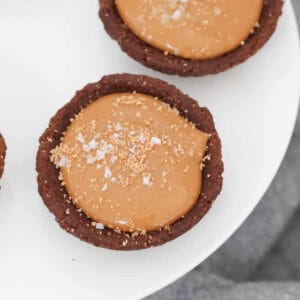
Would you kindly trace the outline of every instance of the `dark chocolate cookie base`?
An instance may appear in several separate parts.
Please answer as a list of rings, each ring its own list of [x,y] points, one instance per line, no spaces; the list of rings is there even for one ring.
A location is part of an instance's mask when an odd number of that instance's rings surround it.
[[[200,108],[196,101],[185,95],[176,88],[163,81],[142,75],[117,74],[103,77],[99,82],[88,85],[76,94],[72,100],[57,112],[51,120],[48,128],[40,138],[40,145],[37,155],[38,188],[40,194],[49,210],[55,215],[57,221],[62,228],[84,241],[102,247],[119,250],[136,250],[161,245],[179,236],[194,226],[207,212],[215,199],[221,191],[223,167],[221,149],[221,143],[215,128],[212,116],[206,108]],[[50,159],[50,151],[60,143],[60,139],[70,123],[71,119],[90,103],[105,95],[113,93],[130,92],[134,91],[159,98],[162,101],[178,109],[180,113],[190,121],[196,124],[197,128],[211,135],[208,145],[207,154],[212,158],[206,161],[203,173],[203,184],[201,194],[191,211],[184,217],[165,229],[148,232],[144,235],[133,236],[127,233],[118,233],[108,228],[100,230],[92,226],[92,221],[84,213],[80,212],[70,199],[66,190],[58,179],[58,171]]]
[[[124,52],[134,59],[146,66],[163,73],[174,74],[181,76],[200,76],[219,73],[243,62],[254,54],[265,44],[276,29],[277,22],[281,14],[283,4],[283,0],[265,0],[261,17],[259,22],[260,27],[256,29],[254,33],[249,36],[244,45],[228,53],[213,59],[195,60],[182,58],[170,54],[166,56],[163,51],[153,47],[139,39],[124,23],[119,15],[115,6],[114,0],[99,0],[100,6],[100,10],[99,14],[104,24],[105,29],[110,36],[117,41]]]
[[[2,177],[4,170],[5,161],[6,151],[7,148],[6,147],[5,141],[2,135],[0,133],[0,178]]]

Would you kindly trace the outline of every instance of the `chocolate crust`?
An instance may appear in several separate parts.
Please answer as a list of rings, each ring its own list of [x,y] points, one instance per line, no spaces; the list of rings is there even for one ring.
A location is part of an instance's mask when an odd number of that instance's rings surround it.
[[[36,168],[38,174],[37,178],[39,192],[48,209],[55,215],[56,220],[62,228],[80,239],[96,246],[118,250],[136,250],[161,245],[181,235],[193,227],[207,212],[215,199],[221,191],[223,166],[221,150],[221,143],[215,128],[212,116],[206,108],[200,108],[196,101],[185,95],[175,87],[163,81],[148,76],[125,74],[117,74],[103,77],[99,82],[88,85],[77,93],[70,102],[60,109],[50,121],[49,126],[40,138],[40,146],[38,151]],[[106,227],[102,230],[96,229],[92,222],[84,213],[80,212],[69,198],[66,190],[58,179],[58,171],[55,166],[50,160],[50,151],[60,143],[60,139],[70,123],[70,119],[80,112],[87,105],[101,97],[108,94],[134,91],[155,97],[168,104],[178,109],[180,114],[195,124],[197,128],[211,135],[208,144],[207,154],[211,158],[204,163],[202,191],[195,205],[187,215],[174,223],[168,228],[148,232],[144,235],[133,236],[124,232],[118,233]]]
[[[4,170],[5,161],[6,153],[6,148],[7,150],[6,146],[5,141],[3,137],[0,132],[0,178],[2,177]]]
[[[131,57],[144,65],[160,72],[170,74],[182,76],[201,76],[211,74],[215,74],[231,68],[243,62],[256,53],[269,39],[275,30],[282,11],[283,0],[265,0],[261,17],[259,22],[260,26],[249,36],[244,45],[239,47],[234,50],[223,55],[212,59],[197,60],[187,59],[172,55],[165,55],[163,51],[153,47],[139,39],[124,23],[117,11],[114,0],[99,0],[100,6],[99,16],[102,20],[105,29],[110,36],[118,42],[122,50]]]

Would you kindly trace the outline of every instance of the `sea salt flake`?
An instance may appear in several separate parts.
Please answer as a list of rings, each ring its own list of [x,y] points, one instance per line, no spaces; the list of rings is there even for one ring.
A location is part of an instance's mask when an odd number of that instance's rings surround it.
[[[151,143],[154,145],[161,145],[161,139],[157,137],[153,136],[151,139]]]
[[[214,11],[215,15],[221,15],[222,11],[219,7],[214,7]]]
[[[167,42],[166,46],[173,51],[175,55],[178,55],[180,53],[179,49],[175,47],[168,43]]]
[[[120,134],[116,133],[113,134],[109,137],[114,140],[118,139],[122,136]]]
[[[135,154],[136,152],[136,150],[137,146],[135,145],[129,149],[130,153]]]
[[[105,229],[104,228],[104,225],[101,223],[96,223],[95,225],[96,229],[101,230]]]
[[[108,153],[112,150],[113,146],[112,145],[107,143],[106,141],[102,141],[103,144],[101,148],[102,151],[107,154]]]
[[[102,168],[104,166],[101,164],[97,164],[96,167],[98,170]]]
[[[161,20],[162,24],[166,24],[169,20],[169,16],[168,15],[164,13],[164,14],[161,15]]]
[[[69,164],[69,160],[63,155],[62,155],[58,163],[59,168],[60,167],[64,167],[68,165]]]
[[[140,132],[138,139],[139,137],[139,139],[141,143],[145,143],[146,140],[144,135],[141,133]]]
[[[91,147],[87,144],[83,144],[82,147],[85,152],[89,152],[91,149]]]
[[[112,173],[109,167],[105,166],[104,175],[104,177],[108,179],[112,177]]]
[[[101,191],[103,191],[103,192],[107,190],[108,186],[108,185],[109,184],[105,183],[102,188]]]
[[[179,20],[181,17],[182,13],[180,9],[178,9],[172,14],[171,18],[174,20]]]
[[[153,182],[150,181],[151,177],[149,176],[143,176],[143,184],[149,187],[152,187],[153,186]]]
[[[93,164],[94,163],[94,159],[93,156],[89,155],[87,158],[87,164]]]
[[[77,137],[77,139],[80,143],[84,144],[85,142],[85,140],[82,134],[83,133],[79,133]]]
[[[113,155],[111,158],[111,163],[114,164],[116,162],[117,158],[117,156]]]
[[[98,143],[95,139],[93,139],[89,142],[88,146],[89,144],[90,149],[95,149],[97,147]]]
[[[114,124],[114,126],[115,130],[119,131],[123,129],[122,125],[119,123],[118,123]]]
[[[97,150],[96,155],[96,159],[99,160],[103,160],[105,157],[105,153],[101,150]]]

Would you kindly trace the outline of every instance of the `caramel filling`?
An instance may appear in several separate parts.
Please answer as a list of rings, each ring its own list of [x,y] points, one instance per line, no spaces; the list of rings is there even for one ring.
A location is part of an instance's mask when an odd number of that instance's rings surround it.
[[[127,93],[121,93],[104,96],[86,107],[75,117],[66,131],[60,145],[53,149],[51,159],[60,170],[60,177],[74,203],[88,216],[94,221],[117,230],[137,232],[158,229],[171,224],[184,215],[192,208],[198,198],[201,191],[202,171],[202,162],[206,147],[208,135],[202,132],[181,116],[177,110],[154,98],[143,94]]]
[[[130,30],[142,40],[154,47],[171,54],[185,58],[192,59],[207,59],[217,57],[231,51],[244,43],[248,36],[253,32],[259,21],[263,6],[263,0],[152,0],[115,0],[116,6],[121,17]]]

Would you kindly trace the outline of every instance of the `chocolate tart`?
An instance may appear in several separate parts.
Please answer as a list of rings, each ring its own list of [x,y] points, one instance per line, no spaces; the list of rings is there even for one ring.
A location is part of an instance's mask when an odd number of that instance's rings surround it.
[[[2,135],[0,133],[0,179],[2,176],[4,171],[4,167],[6,152],[6,146],[5,141]]]
[[[259,22],[259,26],[250,34],[246,40],[242,42],[242,45],[229,52],[217,57],[208,59],[188,59],[170,54],[166,55],[163,51],[154,47],[143,41],[132,32],[125,24],[118,12],[114,0],[99,0],[100,6],[99,15],[108,34],[119,43],[121,49],[134,59],[146,66],[163,73],[172,74],[182,76],[201,76],[211,74],[215,74],[231,68],[243,62],[256,53],[268,40],[276,29],[277,23],[282,11],[283,0],[265,0]]]
[[[40,138],[40,145],[38,150],[36,167],[38,175],[37,179],[39,192],[45,204],[54,215],[56,220],[63,229],[82,240],[97,246],[117,250],[136,250],[160,245],[172,240],[186,232],[199,222],[208,211],[221,190],[223,167],[220,139],[214,125],[212,116],[206,108],[199,107],[196,101],[181,92],[175,87],[163,81],[148,76],[125,74],[116,74],[103,77],[99,82],[88,85],[77,93],[70,102],[60,109],[51,120],[48,127]],[[107,227],[97,229],[93,224],[93,220],[88,217],[71,201],[67,191],[59,179],[59,171],[50,159],[52,149],[58,146],[64,133],[75,115],[90,104],[103,96],[115,93],[127,93],[125,92],[139,93],[157,98],[161,101],[177,109],[181,115],[191,122],[199,129],[210,135],[205,152],[210,159],[205,161],[205,166],[202,173],[202,187],[201,192],[195,204],[187,214],[170,225],[157,230],[148,231],[141,234],[133,234],[114,230]]]

